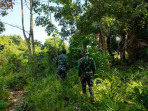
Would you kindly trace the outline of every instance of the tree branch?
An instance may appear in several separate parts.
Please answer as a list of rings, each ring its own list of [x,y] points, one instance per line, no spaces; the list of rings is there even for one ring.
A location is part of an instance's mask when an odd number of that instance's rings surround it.
[[[31,9],[29,7],[26,0],[25,1],[26,5],[29,10]]]
[[[21,4],[22,14],[22,28],[25,39],[27,39],[27,37],[25,33],[24,22],[24,18],[23,5],[23,0],[21,0]],[[29,34],[30,36],[30,33]]]
[[[21,30],[24,30],[18,26],[13,25],[5,22],[1,22],[3,23],[13,27],[17,28]],[[25,32],[29,34],[29,32],[25,31]]]

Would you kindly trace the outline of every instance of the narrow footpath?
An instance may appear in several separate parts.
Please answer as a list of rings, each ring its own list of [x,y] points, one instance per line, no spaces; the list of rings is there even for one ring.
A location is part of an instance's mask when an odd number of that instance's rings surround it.
[[[24,92],[25,91],[21,90],[15,91],[10,89],[9,91],[10,93],[10,98],[9,96],[8,100],[10,103],[8,107],[8,111],[15,111],[16,108],[17,110],[22,102],[23,104],[22,96]]]

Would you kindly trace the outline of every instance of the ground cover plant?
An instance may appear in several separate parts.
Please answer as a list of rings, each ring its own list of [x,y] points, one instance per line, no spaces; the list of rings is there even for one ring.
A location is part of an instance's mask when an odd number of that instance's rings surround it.
[[[96,73],[96,77],[94,80],[95,100],[95,104],[91,104],[89,101],[89,93],[85,96],[82,95],[80,82],[78,81],[77,70],[78,69],[71,69],[67,76],[67,79],[63,82],[58,79],[57,78],[55,70],[51,71],[51,70],[46,74],[39,77],[34,77],[34,75],[30,75],[29,77],[23,76],[20,74],[11,74],[4,77],[2,83],[5,87],[2,87],[1,94],[2,98],[1,103],[1,107],[5,108],[6,107],[8,106],[8,103],[3,101],[3,100],[7,101],[7,96],[8,98],[9,92],[5,89],[12,88],[17,89],[22,88],[26,92],[23,97],[23,99],[24,103],[21,104],[19,108],[23,110],[31,109],[36,110],[74,110],[78,109],[91,110],[127,110],[143,110],[143,111],[147,109],[147,99],[148,101],[147,95],[148,91],[147,90],[147,75],[148,73],[147,68],[140,66],[140,69],[138,70],[133,72],[133,70],[129,69],[130,70],[125,72],[125,71],[114,68],[108,71],[100,70],[98,69]],[[25,79],[25,83],[21,80]],[[17,79],[18,77],[22,79]],[[139,70],[142,70],[142,71],[139,72]]]
[[[5,111],[9,110],[22,111],[147,111],[148,109],[148,36],[148,21],[147,17],[148,13],[148,4],[146,0],[68,0],[47,0],[46,2],[42,0],[21,0],[20,4],[22,13],[22,29],[13,25],[9,24],[11,27],[23,30],[24,40],[18,35],[0,35],[0,110]],[[94,93],[94,103],[91,100],[87,85],[87,93],[83,95],[81,85],[78,76],[78,61],[83,55],[84,48],[88,50],[88,55],[94,59],[96,66],[95,76],[93,77]],[[67,52],[68,64],[69,70],[66,79],[63,81],[57,77],[57,69],[56,60],[58,55],[61,54],[64,48]],[[0,16],[5,16],[18,2],[14,0],[0,0]],[[35,40],[33,26],[42,26],[49,37],[43,44],[39,40]],[[30,17],[30,31],[26,31],[24,27],[24,15],[26,10],[22,8],[25,4],[30,10],[30,14],[28,18]],[[5,24],[0,20],[0,34],[5,30]],[[55,25],[53,21],[57,21],[60,28]],[[36,15],[34,19],[32,15]],[[28,3],[30,3],[30,7],[29,7]]]
[[[57,68],[55,64],[55,58],[51,58],[52,55],[44,49],[45,50],[40,50],[37,54],[33,56],[34,60],[29,62],[24,55],[17,55],[13,53],[10,53],[8,58],[2,59],[1,64],[0,73],[1,71],[0,82],[1,85],[0,90],[0,106],[1,110],[5,110],[9,108],[12,104],[16,104],[8,99],[12,94],[10,93],[10,89],[16,91],[23,90],[23,96],[21,97],[22,101],[15,110],[30,111],[28,110],[39,111],[57,111],[55,110],[67,111],[71,110],[73,111],[77,110],[79,111],[84,110],[95,111],[93,110],[110,111],[119,111],[117,110],[126,111],[138,111],[136,110],[146,111],[148,107],[147,105],[148,99],[148,92],[147,88],[148,84],[147,85],[148,79],[148,64],[142,61],[138,61],[132,65],[124,64],[117,64],[113,65],[111,62],[114,60],[108,54],[100,52],[93,52],[94,49],[89,48],[90,56],[92,56],[96,62],[97,69],[96,70],[95,77],[93,78],[94,84],[95,100],[94,98],[95,103],[93,104],[89,101],[91,100],[87,86],[87,95],[82,94],[81,84],[78,78],[78,68],[77,64],[70,65],[70,69],[67,75],[66,80],[62,81],[57,78]],[[69,61],[74,61],[73,59]],[[3,54],[0,55],[3,56]]]
[[[40,80],[36,80],[24,88],[27,92],[24,96],[24,101],[27,106],[28,110],[30,108],[38,111],[43,110],[64,110],[66,111],[71,110],[75,111],[76,110],[100,110],[104,111],[108,110],[119,111],[117,110],[128,111],[132,110],[134,111],[139,110],[146,111],[147,109],[147,86],[148,70],[144,68],[142,69],[144,70],[139,73],[139,69],[133,73],[131,73],[129,68],[129,71],[120,70],[116,68],[112,68],[111,70],[107,71],[97,71],[96,77],[94,80],[95,99],[95,103],[93,104],[90,103],[89,93],[86,94],[88,95],[82,95],[80,82],[78,80],[77,74],[77,70],[75,69],[71,69],[67,76],[67,78],[65,81],[61,81],[57,79],[56,73],[51,72],[51,73],[44,78],[44,77]],[[26,106],[22,106],[21,108],[25,107]]]

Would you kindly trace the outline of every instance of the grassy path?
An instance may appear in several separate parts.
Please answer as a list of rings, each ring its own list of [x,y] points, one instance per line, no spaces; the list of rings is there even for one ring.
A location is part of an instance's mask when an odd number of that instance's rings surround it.
[[[23,90],[19,90],[15,91],[14,90],[10,90],[10,97],[8,99],[10,102],[8,109],[8,111],[15,111],[15,109],[19,108],[20,104],[23,103],[22,98],[22,96],[24,92]]]

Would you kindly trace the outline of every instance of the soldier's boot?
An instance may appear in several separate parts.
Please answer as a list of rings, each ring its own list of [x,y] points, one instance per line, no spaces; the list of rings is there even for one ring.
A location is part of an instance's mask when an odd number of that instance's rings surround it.
[[[93,87],[90,87],[89,89],[91,102],[92,104],[96,103],[94,101],[94,92]]]
[[[61,76],[58,74],[57,77],[59,80],[62,80]]]

